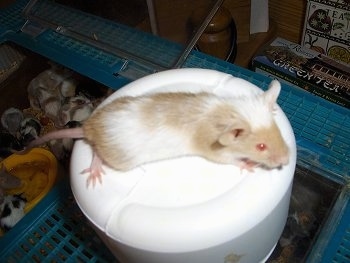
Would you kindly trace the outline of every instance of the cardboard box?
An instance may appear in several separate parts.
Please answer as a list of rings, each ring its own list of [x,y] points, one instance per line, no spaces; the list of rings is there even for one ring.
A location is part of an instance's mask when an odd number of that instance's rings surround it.
[[[349,1],[339,0],[308,0],[304,24],[303,34],[301,44],[304,46],[317,51],[334,59],[346,64],[350,64],[350,6]]]
[[[315,51],[281,38],[277,38],[262,48],[253,59],[252,64],[254,71],[259,72],[265,75],[270,76],[297,87],[302,88],[318,96],[350,109],[350,67],[343,64],[339,63],[334,60]]]

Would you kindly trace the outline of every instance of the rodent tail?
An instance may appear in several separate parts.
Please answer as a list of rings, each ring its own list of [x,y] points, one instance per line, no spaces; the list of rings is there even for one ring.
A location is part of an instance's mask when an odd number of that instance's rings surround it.
[[[76,127],[78,128],[73,128],[57,130],[57,131],[50,132],[32,141],[26,146],[24,150],[20,151],[13,151],[13,153],[20,154],[25,154],[31,150],[33,148],[39,146],[48,142],[49,141],[58,139],[69,138],[76,139],[80,138],[84,138],[84,133],[82,128],[80,127]]]

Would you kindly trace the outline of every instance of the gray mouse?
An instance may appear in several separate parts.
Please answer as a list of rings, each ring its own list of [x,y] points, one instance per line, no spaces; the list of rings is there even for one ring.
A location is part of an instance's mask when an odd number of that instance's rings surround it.
[[[253,171],[254,167],[259,166],[269,169],[278,168],[289,163],[289,150],[274,119],[274,112],[281,87],[277,80],[273,80],[267,91],[260,94],[253,94],[249,96],[221,97],[211,93],[203,92],[196,93],[184,92],[171,92],[147,94],[135,97],[129,96],[118,98],[107,104],[97,108],[87,120],[83,123],[82,127],[55,131],[35,140],[28,145],[27,150],[51,140],[61,138],[82,138],[92,147],[94,154],[91,166],[81,173],[90,173],[87,184],[91,182],[95,185],[96,181],[102,182],[101,176],[104,172],[102,168],[102,163],[116,170],[126,171],[146,163],[188,155],[200,156],[217,163],[238,165],[242,169]]]

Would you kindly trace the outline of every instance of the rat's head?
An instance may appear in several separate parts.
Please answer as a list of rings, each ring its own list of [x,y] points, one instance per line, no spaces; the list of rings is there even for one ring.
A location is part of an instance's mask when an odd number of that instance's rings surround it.
[[[239,98],[241,99],[236,104],[237,115],[230,123],[219,137],[217,142],[222,146],[221,151],[228,157],[231,151],[240,159],[246,159],[260,164],[268,168],[275,168],[288,164],[289,160],[289,151],[279,129],[274,120],[273,114],[276,106],[276,101],[281,89],[279,81],[272,81],[267,91],[262,94],[256,96]]]

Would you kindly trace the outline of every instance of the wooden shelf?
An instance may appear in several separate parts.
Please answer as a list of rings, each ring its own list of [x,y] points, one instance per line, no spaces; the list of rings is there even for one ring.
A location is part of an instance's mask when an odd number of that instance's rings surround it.
[[[275,37],[277,32],[277,28],[276,24],[272,21],[270,21],[270,27],[268,32],[252,34],[247,42],[242,42],[237,44],[237,54],[234,62],[233,63],[237,65],[245,68],[249,68],[253,57],[261,46],[262,46],[271,40]]]

